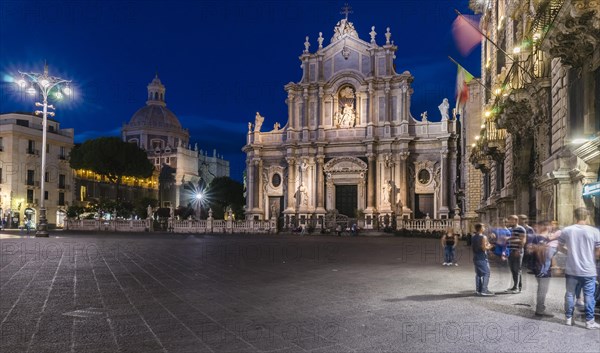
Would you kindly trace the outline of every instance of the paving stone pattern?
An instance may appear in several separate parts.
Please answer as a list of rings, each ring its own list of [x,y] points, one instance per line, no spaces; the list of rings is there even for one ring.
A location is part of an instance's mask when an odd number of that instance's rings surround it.
[[[524,292],[517,295],[507,294],[489,298],[474,297],[474,275],[468,247],[460,244],[458,267],[442,267],[443,252],[438,241],[387,237],[277,236],[215,236],[128,234],[87,234],[57,233],[48,239],[0,235],[0,352],[394,352],[599,352],[600,331],[585,330],[580,318],[574,327],[563,326],[562,301],[564,293],[564,278],[551,278],[547,305],[554,318],[540,320],[534,316],[536,281],[526,274]],[[511,286],[508,268],[493,264],[490,290],[502,290]]]

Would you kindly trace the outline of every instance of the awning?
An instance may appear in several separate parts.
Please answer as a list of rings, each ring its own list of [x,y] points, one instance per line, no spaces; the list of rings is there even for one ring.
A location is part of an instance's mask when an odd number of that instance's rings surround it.
[[[592,183],[583,185],[583,191],[582,195],[585,196],[591,196],[600,194],[600,182],[595,182],[597,183]]]

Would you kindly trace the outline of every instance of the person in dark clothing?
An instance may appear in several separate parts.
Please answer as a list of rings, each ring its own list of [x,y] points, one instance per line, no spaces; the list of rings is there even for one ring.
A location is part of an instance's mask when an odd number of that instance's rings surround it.
[[[443,266],[458,266],[455,259],[455,249],[458,242],[458,238],[456,234],[454,234],[454,230],[450,227],[442,237],[441,240],[442,246],[444,249],[444,261]]]
[[[538,273],[536,263],[537,263],[536,256],[533,250],[533,248],[536,243],[536,236],[535,229],[528,224],[529,222],[528,216],[522,214],[518,216],[519,220],[519,224],[525,229],[526,235],[525,249],[524,254],[523,262],[526,268],[530,270],[529,274],[534,274]]]
[[[476,294],[478,296],[493,296],[496,294],[488,290],[488,286],[490,275],[490,270],[487,251],[493,247],[489,242],[486,235],[483,234],[484,230],[484,226],[480,223],[475,225],[475,234],[472,238],[473,261],[475,266]]]
[[[510,238],[508,238],[508,246],[510,253],[508,259],[508,261],[513,280],[513,286],[505,291],[515,294],[520,293],[522,289],[522,267],[524,252],[524,246],[526,242],[526,232],[525,228],[519,225],[519,218],[515,215],[508,216],[508,223],[511,234]]]

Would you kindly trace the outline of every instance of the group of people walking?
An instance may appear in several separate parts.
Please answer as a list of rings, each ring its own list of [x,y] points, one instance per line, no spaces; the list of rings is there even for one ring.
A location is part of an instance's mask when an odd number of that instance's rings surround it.
[[[579,305],[585,313],[585,326],[589,329],[599,329],[600,325],[594,319],[598,281],[597,261],[600,256],[600,231],[586,223],[588,212],[586,208],[579,208],[574,211],[575,224],[560,230],[557,223],[544,221],[536,223],[534,230],[528,223],[527,216],[512,215],[504,220],[504,224],[487,231],[482,223],[475,224],[475,233],[471,238],[471,244],[476,277],[476,296],[495,296],[488,288],[490,272],[489,254],[493,253],[500,263],[508,265],[512,278],[512,285],[505,293],[520,294],[523,287],[523,265],[530,269],[537,282],[536,315],[544,317],[553,316],[546,312],[545,299],[548,291],[552,260],[559,250],[566,255],[565,275],[566,279],[565,307],[565,323],[572,326],[576,299],[579,298]],[[446,249],[457,241],[451,233],[441,238]],[[455,261],[446,253],[444,265]],[[578,296],[578,292],[583,292],[583,297]]]

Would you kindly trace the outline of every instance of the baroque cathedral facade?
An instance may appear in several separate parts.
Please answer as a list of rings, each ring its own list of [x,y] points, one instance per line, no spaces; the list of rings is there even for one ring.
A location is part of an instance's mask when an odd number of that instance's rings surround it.
[[[283,217],[285,225],[305,224],[309,220],[322,220],[326,212],[334,210],[351,218],[364,216],[366,229],[374,227],[374,219],[393,216],[407,218],[447,218],[452,216],[456,207],[454,182],[457,174],[457,124],[449,112],[448,100],[444,99],[435,111],[442,116],[437,122],[428,121],[426,111],[416,120],[410,112],[413,76],[407,71],[396,73],[394,62],[397,47],[391,39],[390,28],[385,32],[383,44],[377,44],[377,34],[373,26],[369,41],[362,40],[347,16],[336,24],[330,43],[325,47],[322,32],[317,39],[317,50],[311,51],[308,36],[301,57],[302,79],[286,85],[288,113],[287,122],[283,127],[277,122],[271,131],[263,131],[264,117],[257,113],[253,124],[248,122],[247,140],[243,150],[246,154],[246,218],[251,219],[270,219],[274,217]]]

